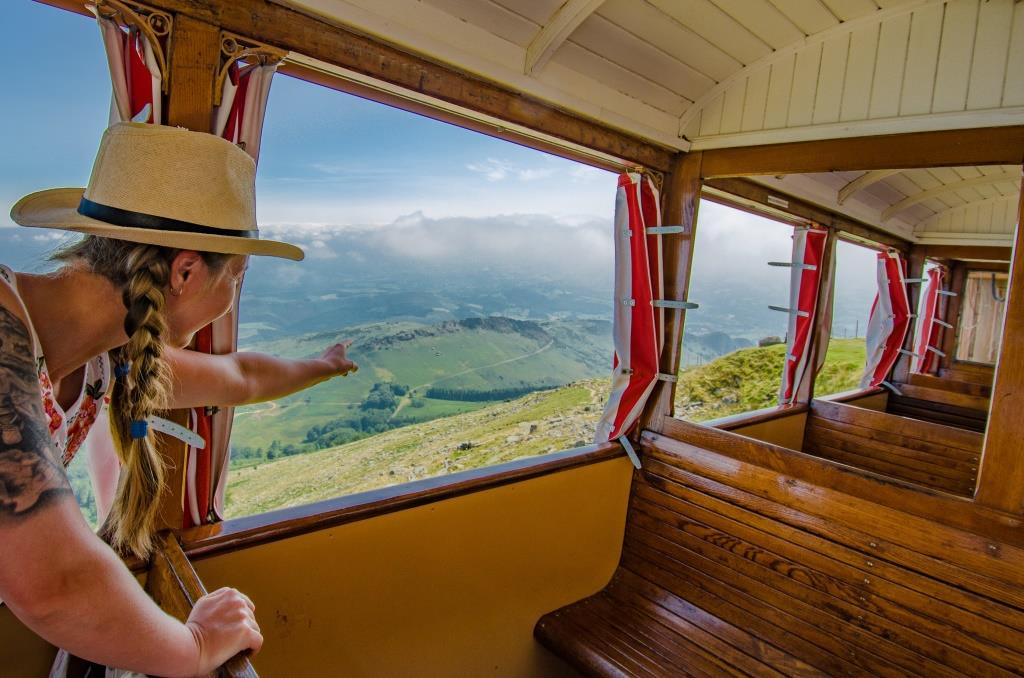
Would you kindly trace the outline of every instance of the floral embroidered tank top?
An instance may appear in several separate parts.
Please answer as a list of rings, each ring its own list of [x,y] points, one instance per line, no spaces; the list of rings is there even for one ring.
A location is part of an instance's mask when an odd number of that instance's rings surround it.
[[[51,437],[61,456],[65,466],[69,464],[85,439],[102,406],[109,401],[109,389],[111,378],[110,358],[105,353],[86,362],[82,389],[72,405],[66,411],[59,406],[46,366],[45,359],[34,328],[30,326],[29,331],[32,337],[37,365],[37,371],[41,390],[43,407],[48,420],[48,426]],[[21,300],[14,271],[0,264],[0,284],[4,284]]]

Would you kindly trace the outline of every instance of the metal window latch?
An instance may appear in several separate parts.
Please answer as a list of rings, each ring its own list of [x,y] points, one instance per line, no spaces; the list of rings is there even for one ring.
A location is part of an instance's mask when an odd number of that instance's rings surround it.
[[[665,308],[686,310],[699,308],[699,304],[685,301],[667,300],[652,300],[652,305],[657,308]]]
[[[776,306],[770,305],[767,307],[771,310],[779,312],[786,313],[790,315],[795,315],[799,317],[805,318],[810,317],[810,313],[806,311],[803,311],[786,307]]]

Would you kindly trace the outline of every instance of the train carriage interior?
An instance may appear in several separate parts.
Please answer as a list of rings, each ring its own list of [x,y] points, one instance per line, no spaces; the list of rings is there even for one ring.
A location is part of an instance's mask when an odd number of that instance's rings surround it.
[[[85,31],[95,31],[95,11],[160,54],[163,123],[211,132],[233,64],[274,65],[276,72],[615,173],[653,194],[656,219],[660,257],[651,306],[659,311],[652,372],[626,430],[591,444],[224,520],[213,511],[192,522],[181,474],[162,503],[163,537],[151,560],[127,562],[149,594],[170,614],[183,619],[202,592],[234,586],[255,600],[266,644],[259,654],[233,658],[217,676],[741,676],[1010,676],[1024,673],[1024,420],[1024,262],[1021,185],[1024,156],[1024,3],[1002,0],[149,0],[37,0],[50,15],[72,13]],[[696,244],[710,204],[764,218],[784,230],[789,259],[768,262],[782,279],[773,308],[781,328],[766,406],[699,416],[681,399],[687,322],[701,317],[692,279],[713,257]],[[865,338],[853,387],[836,390],[823,369],[837,336],[835,251],[853,248],[866,263],[857,273],[876,301],[851,336]],[[47,672],[56,650],[0,607],[0,659],[6,676],[35,676]],[[210,413],[210,446],[226,468],[233,412]],[[239,347],[237,311],[211,326],[211,353]],[[188,468],[188,447],[168,438],[161,448],[174,469]],[[215,505],[214,481],[203,496]]]

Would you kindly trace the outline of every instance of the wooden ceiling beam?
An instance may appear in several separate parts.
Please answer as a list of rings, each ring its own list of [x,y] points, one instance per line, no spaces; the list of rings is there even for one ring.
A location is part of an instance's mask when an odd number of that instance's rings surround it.
[[[873,170],[865,173],[843,186],[838,192],[837,204],[841,205],[849,198],[855,194],[884,179],[900,172],[902,170]]]
[[[704,181],[705,186],[719,192],[719,195],[710,195],[705,191],[705,196],[714,201],[723,203],[770,218],[779,212],[790,215],[795,219],[813,222],[852,236],[856,239],[870,241],[882,246],[907,251],[911,245],[910,241],[879,229],[871,225],[855,220],[789,194],[771,189],[749,180],[740,178],[718,178]],[[764,210],[749,210],[750,203],[763,206]],[[739,201],[730,201],[729,196],[735,196]],[[793,221],[782,216],[783,221]],[[785,206],[780,204],[779,199],[785,202]]]
[[[1024,125],[858,137],[722,149],[705,150],[702,166],[705,180],[711,178],[839,171],[856,171],[984,165],[1020,165],[1024,160]]]
[[[963,261],[970,260],[981,261],[1010,262],[1012,251],[1010,246],[1001,247],[997,246],[934,245],[914,245],[914,252],[921,253],[925,258],[948,260],[959,260]]]
[[[623,160],[625,164],[634,164],[663,172],[671,170],[676,150],[651,143],[641,138],[566,111],[512,89],[414,54],[361,34],[350,28],[265,0],[146,0],[146,5],[179,15],[188,16],[262,43],[310,57],[430,97],[513,123]],[[35,0],[42,3],[85,14],[82,0]]]
[[[987,175],[950,183],[909,196],[885,209],[880,217],[883,222],[888,220],[897,214],[913,206],[930,199],[945,196],[967,188],[1006,182],[1020,182],[1020,171],[1016,175],[1007,173],[996,175]]]
[[[530,75],[543,68],[558,49],[569,37],[576,28],[581,24],[603,4],[604,0],[567,0],[555,13],[531,41],[526,50],[524,68],[524,73]]]

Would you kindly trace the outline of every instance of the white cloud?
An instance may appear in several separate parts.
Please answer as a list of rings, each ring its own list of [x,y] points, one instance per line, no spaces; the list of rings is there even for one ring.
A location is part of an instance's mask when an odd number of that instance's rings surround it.
[[[552,167],[526,167],[518,166],[510,162],[489,157],[486,161],[467,164],[466,168],[473,172],[481,174],[490,182],[500,181],[510,177],[515,178],[523,182],[530,182],[550,178],[556,174],[556,169]]]

